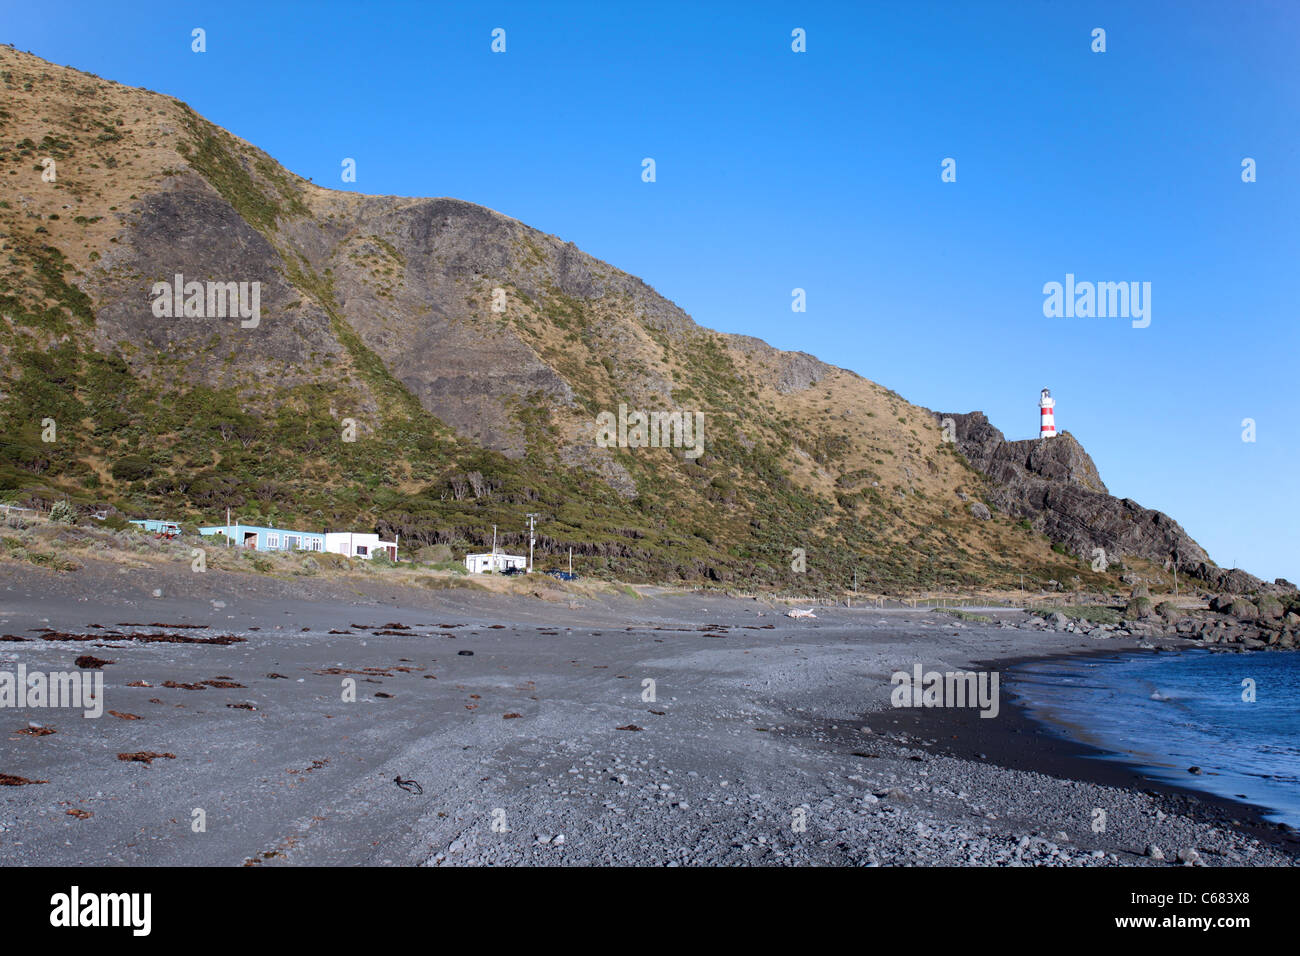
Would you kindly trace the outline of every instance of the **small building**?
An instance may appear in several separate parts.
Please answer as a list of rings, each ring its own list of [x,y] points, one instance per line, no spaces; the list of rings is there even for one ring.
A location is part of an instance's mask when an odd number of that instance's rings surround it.
[[[526,570],[528,560],[524,557],[498,552],[494,553],[478,553],[466,554],[465,565],[468,571],[472,573],[486,573],[491,572],[500,573],[511,568],[517,569],[521,571]]]
[[[387,551],[390,560],[397,561],[397,543],[393,541],[382,541],[377,533],[338,532],[325,532],[325,550],[330,553],[340,554],[349,557],[372,559],[379,551]]]
[[[203,536],[225,536],[230,545],[261,551],[290,550],[324,551],[326,536],[322,533],[238,524],[218,526],[201,527],[198,532]]]
[[[151,519],[129,519],[129,523],[139,526],[142,530],[166,537],[178,537],[181,533],[181,529],[178,523],[163,520]]]

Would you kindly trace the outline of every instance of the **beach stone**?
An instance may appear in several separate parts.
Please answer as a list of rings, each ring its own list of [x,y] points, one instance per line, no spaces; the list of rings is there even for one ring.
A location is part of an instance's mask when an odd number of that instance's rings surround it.
[[[1148,844],[1145,849],[1144,855],[1154,860],[1162,861],[1166,858],[1160,847],[1154,844]]]
[[[1201,857],[1198,851],[1193,848],[1178,850],[1177,860],[1185,865],[1195,865],[1201,862]]]

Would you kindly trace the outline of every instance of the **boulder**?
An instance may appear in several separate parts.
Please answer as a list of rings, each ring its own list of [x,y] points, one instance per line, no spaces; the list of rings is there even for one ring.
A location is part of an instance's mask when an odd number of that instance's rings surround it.
[[[1271,595],[1264,595],[1258,599],[1257,606],[1260,618],[1266,620],[1281,620],[1284,613],[1283,605],[1277,598]]]
[[[1155,606],[1155,612],[1163,619],[1170,622],[1178,622],[1183,616],[1183,610],[1171,601],[1164,601]]]
[[[1149,597],[1134,597],[1128,603],[1125,608],[1124,617],[1129,620],[1137,620],[1149,618],[1154,614],[1154,607]]]
[[[989,520],[992,516],[989,508],[981,502],[976,501],[970,504],[970,511],[973,516],[980,520]]]
[[[1256,621],[1259,617],[1259,610],[1254,603],[1243,597],[1239,597],[1234,599],[1228,609],[1228,613],[1233,617],[1240,621]]]

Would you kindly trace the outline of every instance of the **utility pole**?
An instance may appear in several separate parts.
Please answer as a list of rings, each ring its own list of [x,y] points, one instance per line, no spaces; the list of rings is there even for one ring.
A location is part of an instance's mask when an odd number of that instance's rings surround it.
[[[526,516],[529,520],[529,532],[530,536],[529,541],[528,573],[533,573],[533,558],[535,538],[535,519],[540,516],[536,513],[527,513]]]

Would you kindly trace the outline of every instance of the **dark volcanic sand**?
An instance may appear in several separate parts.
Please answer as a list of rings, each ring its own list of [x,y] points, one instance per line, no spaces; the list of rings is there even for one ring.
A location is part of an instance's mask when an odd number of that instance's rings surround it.
[[[1001,719],[980,722],[974,713],[888,711],[889,675],[919,662],[928,669],[1129,647],[1136,642],[1009,626],[965,624],[939,613],[819,607],[817,620],[787,619],[782,606],[700,592],[649,591],[642,600],[613,594],[552,603],[526,596],[404,587],[380,571],[334,581],[97,564],[63,574],[0,563],[0,632],[38,639],[40,627],[75,635],[110,629],[244,638],[235,644],[43,641],[0,642],[0,668],[67,670],[82,653],[105,657],[105,708],[130,716],[87,720],[67,710],[0,710],[0,773],[46,783],[0,787],[0,864],[535,864],[1162,865],[1140,855],[1151,842],[1169,854],[1196,848],[1205,864],[1287,865],[1295,855],[1203,812],[1125,787],[1119,771],[1068,758],[1003,702]],[[863,730],[863,713],[880,729],[912,727],[915,736],[934,740],[942,726],[1000,762],[972,760]],[[1109,814],[1105,832],[1092,832],[1089,815],[1100,806]],[[356,680],[357,702],[342,701],[343,679]],[[20,734],[32,721],[53,728],[54,734]],[[190,827],[194,809],[207,813],[204,833]],[[656,700],[641,699],[646,679],[657,682]],[[119,754],[170,754],[145,763]]]

